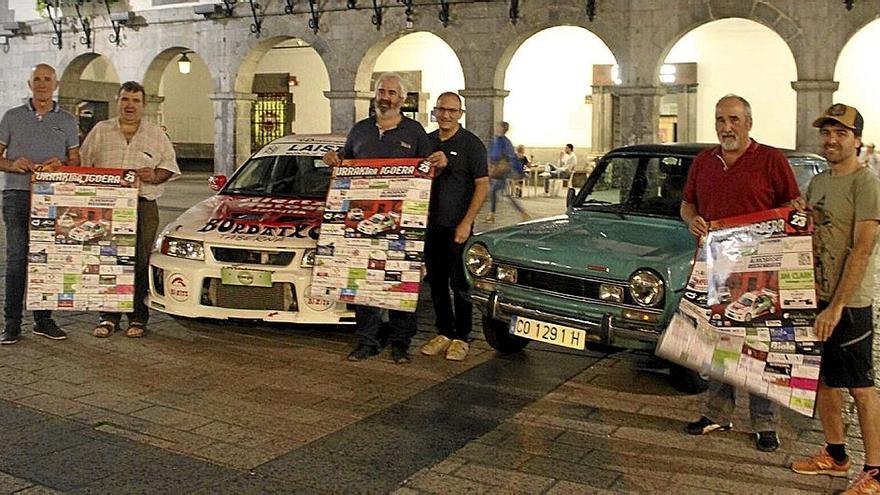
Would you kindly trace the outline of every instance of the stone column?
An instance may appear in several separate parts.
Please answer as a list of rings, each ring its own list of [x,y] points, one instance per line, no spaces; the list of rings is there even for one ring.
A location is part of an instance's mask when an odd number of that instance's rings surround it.
[[[325,97],[330,100],[331,110],[331,132],[343,134],[347,134],[350,129],[356,122],[365,118],[369,115],[369,106],[374,94],[373,92],[357,91],[335,91],[331,90],[323,93]]]
[[[833,102],[833,93],[839,88],[839,82],[830,80],[798,80],[791,83],[792,88],[797,92],[797,118],[796,149],[818,153],[822,150],[816,135],[816,130],[812,126],[813,120],[824,112]]]
[[[490,143],[497,122],[503,121],[503,108],[504,98],[509,95],[509,91],[495,88],[473,88],[460,90],[459,94],[464,100],[466,112],[466,127],[486,143]]]
[[[659,115],[660,100],[664,92],[663,88],[655,86],[616,86],[611,90],[617,95],[616,128],[614,134],[615,140],[614,145],[619,146],[623,145],[656,143],[658,141]]]
[[[697,84],[689,84],[687,85],[682,85],[677,95],[677,126],[678,142],[685,143],[692,143],[697,141]]]
[[[164,101],[164,96],[152,95],[146,95],[145,107],[143,116],[145,120],[159,125],[163,125],[162,104]]]
[[[591,153],[596,154],[603,154],[611,150],[614,145],[614,132],[615,121],[614,117],[615,113],[616,97],[612,92],[610,86],[602,85],[593,85],[591,99],[592,103],[592,121],[591,144]]]
[[[214,174],[231,175],[236,169],[251,153],[251,136],[250,127],[252,103],[257,99],[253,93],[224,92],[211,94],[209,98],[213,101],[215,113],[214,120],[215,133],[214,154]]]

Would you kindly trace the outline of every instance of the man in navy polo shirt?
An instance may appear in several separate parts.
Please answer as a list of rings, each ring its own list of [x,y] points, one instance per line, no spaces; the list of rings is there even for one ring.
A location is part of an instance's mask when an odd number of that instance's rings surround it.
[[[469,352],[468,338],[472,327],[472,305],[467,296],[468,287],[461,258],[463,246],[472,233],[474,221],[488,194],[489,185],[486,148],[477,136],[462,127],[459,122],[463,114],[462,101],[459,95],[453,92],[440,94],[433,112],[440,128],[428,135],[433,144],[448,157],[448,165],[433,178],[425,251],[425,260],[439,334],[421,347],[422,354],[431,356],[444,353],[447,360],[463,361]]]
[[[752,126],[751,107],[745,99],[736,95],[726,95],[715,104],[715,127],[720,146],[705,150],[695,158],[690,168],[679,213],[692,234],[700,238],[708,233],[708,222],[722,218],[751,213],[788,205],[803,208],[804,203],[790,165],[782,152],[772,147],[760,144],[748,136]],[[705,415],[687,426],[688,433],[698,435],[732,429],[730,418],[735,408],[735,389],[732,385],[713,383],[712,391],[705,405]],[[769,399],[750,394],[750,412],[752,428],[756,435],[756,447],[762,451],[775,451],[780,446],[776,432],[777,408]]]
[[[2,171],[3,215],[6,227],[6,268],[5,325],[0,338],[0,344],[14,344],[20,338],[24,296],[25,292],[29,233],[30,175],[37,167],[64,164],[74,166],[79,165],[79,139],[77,122],[74,116],[60,108],[52,98],[58,84],[55,68],[46,64],[39,64],[32,69],[28,85],[33,95],[26,104],[10,109],[0,121],[0,157],[0,167]],[[65,339],[67,334],[54,323],[49,310],[34,311],[33,333],[55,340]]]
[[[446,155],[435,150],[423,128],[419,123],[402,115],[401,109],[407,94],[402,78],[396,73],[384,73],[376,81],[374,103],[375,115],[359,122],[351,129],[341,153],[329,152],[324,155],[324,161],[331,166],[338,166],[343,159],[392,158],[425,158],[438,168],[446,167]],[[380,308],[357,305],[355,311],[358,346],[347,356],[350,361],[358,361],[370,358],[380,352],[381,344],[378,336],[381,317]],[[415,313],[391,310],[389,314],[390,331],[388,339],[391,345],[392,360],[398,364],[410,363],[409,346],[417,330]]]

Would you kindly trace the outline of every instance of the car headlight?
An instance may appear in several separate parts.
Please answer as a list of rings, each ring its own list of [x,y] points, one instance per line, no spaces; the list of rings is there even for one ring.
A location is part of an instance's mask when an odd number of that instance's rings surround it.
[[[635,271],[630,278],[630,292],[634,300],[638,303],[644,306],[657,306],[662,303],[664,296],[664,283],[662,277],[651,271],[643,269]]]
[[[484,276],[488,274],[492,267],[492,258],[484,244],[476,243],[468,248],[465,257],[465,263],[467,268],[470,273],[476,276]]]
[[[315,262],[316,253],[316,249],[307,249],[304,253],[301,262],[301,267],[313,267]]]
[[[160,252],[165,255],[195,260],[204,260],[204,250],[203,241],[198,241],[165,236],[163,239]]]

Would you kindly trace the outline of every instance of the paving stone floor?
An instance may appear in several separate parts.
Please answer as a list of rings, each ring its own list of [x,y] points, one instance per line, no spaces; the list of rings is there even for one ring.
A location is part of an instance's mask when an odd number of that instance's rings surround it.
[[[535,344],[519,355],[499,357],[484,343],[477,325],[471,356],[463,364],[417,356],[411,365],[395,366],[386,354],[358,364],[344,360],[355,339],[349,330],[181,320],[154,313],[147,339],[133,340],[118,334],[106,340],[91,337],[94,314],[58,312],[55,319],[70,332],[70,339],[58,343],[32,335],[27,321],[22,342],[0,349],[0,493],[393,493],[397,494],[434,493],[827,493],[845,486],[845,480],[795,475],[786,467],[793,457],[815,451],[823,440],[818,422],[792,413],[783,414],[781,451],[767,454],[755,451],[742,406],[733,432],[694,438],[683,433],[685,423],[698,417],[701,397],[678,394],[669,386],[649,355],[603,349],[574,353]],[[172,219],[197,197],[209,194],[200,175],[173,185],[161,202],[163,221]],[[562,212],[563,198],[526,198],[525,205],[535,217]],[[431,307],[421,303],[416,346],[433,336]],[[494,227],[511,223],[519,216],[502,200]],[[859,463],[861,444],[849,404],[850,442]],[[491,227],[481,221],[478,230]]]

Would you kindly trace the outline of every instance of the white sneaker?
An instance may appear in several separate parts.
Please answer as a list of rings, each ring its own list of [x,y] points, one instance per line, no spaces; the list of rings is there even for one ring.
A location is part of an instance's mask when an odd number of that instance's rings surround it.
[[[420,350],[423,355],[430,356],[435,356],[447,350],[447,349],[453,341],[445,336],[438,335],[423,345]]]
[[[455,339],[450,343],[446,352],[446,359],[454,361],[463,361],[467,357],[469,349],[469,345],[465,342],[461,340]]]
[[[544,172],[540,174],[538,174],[542,177],[550,177],[553,175],[549,172]]]

